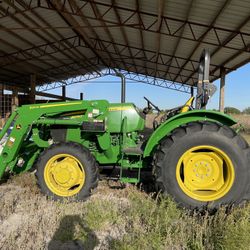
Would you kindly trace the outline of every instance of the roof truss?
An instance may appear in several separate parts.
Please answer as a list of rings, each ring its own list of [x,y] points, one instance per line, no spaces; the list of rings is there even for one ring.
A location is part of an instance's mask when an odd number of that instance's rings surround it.
[[[209,22],[199,22],[194,17],[198,1],[189,0],[182,16],[169,15],[168,11],[169,3],[175,2],[175,0],[166,1],[162,0],[155,1],[155,10],[144,8],[147,3],[140,0],[125,4],[118,0],[89,0],[79,1],[75,0],[43,1],[18,0],[14,1],[3,0],[0,7],[0,81],[13,84],[24,84],[29,81],[30,74],[36,73],[39,88],[49,89],[89,80],[112,73],[114,68],[124,73],[127,78],[132,80],[185,92],[190,92],[190,86],[197,86],[198,52],[208,46],[211,51],[211,81],[220,78],[220,68],[224,67],[227,73],[232,71],[250,61],[250,27],[250,15],[244,15],[234,26],[218,24],[220,20],[235,6],[241,7],[237,0],[218,0],[218,5]],[[174,38],[174,44],[171,50],[165,50],[162,41],[169,41]],[[22,30],[29,33],[32,39],[21,34]],[[152,36],[152,47],[148,46],[148,38]],[[183,56],[180,51],[186,46],[189,46]],[[49,18],[45,17],[44,13],[48,13]],[[136,34],[136,39],[130,37]],[[113,33],[118,28],[119,32]],[[56,20],[56,26],[52,20]],[[220,55],[222,59],[218,62]]]

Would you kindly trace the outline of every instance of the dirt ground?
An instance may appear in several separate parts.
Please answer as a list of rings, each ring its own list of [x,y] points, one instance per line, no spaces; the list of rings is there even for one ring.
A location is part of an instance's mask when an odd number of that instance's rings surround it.
[[[250,241],[249,235],[250,227],[250,204],[235,210],[230,214],[226,214],[223,208],[214,216],[200,216],[188,214],[185,210],[177,209],[176,203],[168,199],[159,202],[149,194],[132,185],[123,188],[117,183],[113,182],[101,181],[95,193],[85,202],[62,203],[51,201],[42,195],[35,184],[35,179],[33,173],[26,173],[12,178],[0,186],[0,250],[7,250],[85,250],[134,250],[143,249],[148,250],[183,249],[249,249]]]
[[[101,182],[95,192],[87,202],[60,203],[49,200],[44,196],[40,192],[35,184],[35,179],[33,173],[27,173],[13,178],[0,186],[0,249],[4,250],[31,249],[47,249],[51,250],[68,249],[109,249],[109,243],[110,239],[115,239],[122,236],[124,232],[124,228],[120,227],[113,227],[107,223],[104,225],[99,224],[100,228],[93,232],[84,222],[87,212],[92,210],[91,206],[101,201],[101,206],[94,206],[98,209],[103,209],[103,206],[112,202],[114,207],[125,209],[129,205],[125,195],[129,192],[129,188],[111,190],[108,186],[106,181]],[[88,224],[95,223],[95,218],[90,220]]]
[[[100,182],[98,188],[91,198],[86,203],[60,203],[49,200],[41,194],[36,185],[36,181],[32,173],[28,173],[10,178],[7,182],[3,182],[0,186],[0,249],[6,250],[31,249],[47,249],[51,250],[68,249],[114,249],[111,243],[122,238],[127,232],[126,215],[122,216],[118,216],[130,206],[131,200],[127,198],[132,193],[139,193],[139,196],[148,196],[144,192],[142,193],[132,186],[121,189],[117,182],[111,188],[106,181]],[[250,124],[249,117],[239,117],[246,125]],[[250,134],[244,133],[243,135],[250,144]],[[153,117],[146,122],[149,128]]]

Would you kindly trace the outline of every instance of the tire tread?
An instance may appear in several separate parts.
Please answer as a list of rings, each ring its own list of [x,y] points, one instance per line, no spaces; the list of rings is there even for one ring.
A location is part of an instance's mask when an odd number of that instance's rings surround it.
[[[158,191],[162,191],[166,195],[168,195],[167,191],[164,187],[163,179],[164,157],[174,145],[174,142],[179,140],[180,138],[189,134],[196,133],[203,133],[212,132],[217,133],[230,139],[242,150],[247,157],[250,164],[250,148],[248,144],[242,137],[229,127],[218,123],[207,121],[199,121],[197,122],[193,122],[185,124],[180,128],[176,128],[172,133],[163,139],[160,143],[158,150],[156,151],[153,163],[155,170],[154,172],[155,176],[156,187]],[[250,199],[250,183],[248,188],[246,188],[246,192],[237,203],[242,203],[246,199]],[[181,207],[185,207],[189,209],[193,209],[192,207],[187,205],[180,201],[177,201]],[[204,201],[204,205],[195,209],[198,210],[204,210],[204,208],[209,206],[209,202],[205,203]],[[249,166],[247,175],[250,177],[250,166]],[[168,143],[171,141],[173,143]]]
[[[73,142],[58,142],[60,143],[53,144],[49,147],[44,150],[40,155],[36,163],[35,168],[37,170],[35,174],[37,180],[37,184],[43,194],[47,195],[47,194],[40,182],[40,178],[42,178],[38,175],[42,174],[38,171],[39,167],[39,164],[49,151],[53,150],[56,148],[61,147],[65,147],[74,148],[75,151],[79,152],[84,155],[85,155],[90,164],[89,163],[91,173],[90,176],[90,184],[87,189],[87,192],[79,199],[77,200],[81,200],[85,201],[91,194],[93,189],[97,188],[98,184],[99,176],[98,165],[94,157],[90,152],[88,149],[77,143]],[[53,198],[58,199],[54,197],[53,195]]]

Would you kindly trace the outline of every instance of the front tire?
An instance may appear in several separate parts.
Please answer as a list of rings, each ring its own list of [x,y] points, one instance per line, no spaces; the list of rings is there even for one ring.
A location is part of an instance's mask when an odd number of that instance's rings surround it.
[[[249,149],[248,145],[242,137],[234,132],[231,128],[212,122],[193,122],[174,130],[171,135],[164,139],[161,143],[155,155],[155,174],[157,186],[166,194],[170,194],[180,206],[190,209],[194,209],[203,210],[205,207],[212,211],[222,205],[240,204],[244,199],[248,191],[248,183],[250,175],[249,170]]]
[[[62,200],[65,198],[69,198],[76,201],[81,200],[86,200],[90,196],[92,189],[96,188],[98,183],[98,168],[95,160],[88,150],[79,144],[71,142],[66,142],[64,143],[54,144],[45,150],[40,156],[36,165],[36,176],[41,192],[55,200]]]

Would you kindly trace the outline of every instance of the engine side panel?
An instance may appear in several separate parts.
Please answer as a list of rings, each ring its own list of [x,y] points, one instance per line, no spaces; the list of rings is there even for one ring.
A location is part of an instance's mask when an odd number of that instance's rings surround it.
[[[136,108],[134,104],[130,103],[122,103],[124,104],[118,103],[114,103],[110,105],[108,109],[109,111],[107,118],[107,127],[109,132],[112,133],[122,133],[123,120],[126,116],[127,118],[127,132],[141,131],[144,129],[145,121],[141,116],[138,109]]]

